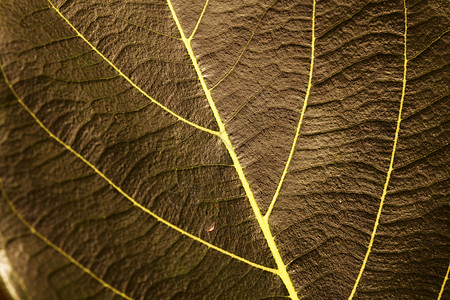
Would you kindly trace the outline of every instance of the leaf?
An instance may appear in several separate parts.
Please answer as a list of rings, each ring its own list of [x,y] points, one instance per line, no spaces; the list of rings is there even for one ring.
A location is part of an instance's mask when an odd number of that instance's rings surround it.
[[[107,1],[0,1],[0,64],[4,79],[0,84],[0,167],[1,191],[0,230],[0,276],[11,297],[22,299],[256,299],[260,298],[323,299],[448,299],[447,283],[450,257],[449,206],[449,45],[450,6],[448,1],[298,1]]]

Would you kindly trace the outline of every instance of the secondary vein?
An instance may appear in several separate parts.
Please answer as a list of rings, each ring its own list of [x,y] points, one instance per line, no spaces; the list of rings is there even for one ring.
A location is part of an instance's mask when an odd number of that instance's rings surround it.
[[[0,182],[0,188],[2,196],[4,197],[8,205],[12,211],[23,224],[28,228],[30,232],[36,236],[75,265],[94,279],[100,283],[106,288],[110,290],[116,294],[128,300],[134,300],[124,293],[118,290],[103,280],[89,269],[83,265],[70,255],[59,247],[53,243],[44,236],[39,232],[28,222],[25,219],[18,211],[6,193],[3,187],[1,179]]]
[[[299,136],[301,127],[304,117],[310,93],[312,86],[312,81],[314,64],[315,52],[315,18],[316,2],[317,1],[313,0],[312,26],[311,54],[310,65],[310,69],[308,82],[307,89],[299,121],[296,130],[295,135],[288,158],[286,163],[278,185],[272,200],[268,209],[264,217],[267,223],[273,209],[288,171],[295,149]]]
[[[50,0],[47,0],[51,7],[76,33],[81,39],[85,42],[105,61],[122,77],[142,94],[152,102],[154,103],[162,109],[181,121],[193,127],[211,134],[218,135],[218,132],[202,126],[192,122],[184,118],[171,110],[159,102],[157,101],[135,83],[127,76],[114,64],[90,42],[84,36],[84,35],[79,32],[74,26],[61,12]]]
[[[372,249],[375,237],[379,224],[388,187],[390,180],[391,174],[393,170],[394,161],[397,145],[402,117],[402,112],[405,96],[406,87],[407,79],[407,65],[408,61],[407,56],[407,13],[406,0],[404,0],[404,51],[403,80],[402,91],[396,129],[392,151],[388,170],[382,194],[380,199],[380,203],[373,229],[367,250],[358,275],[350,295],[348,299],[350,300],[353,299],[365,268],[370,254]]]
[[[448,266],[446,274],[445,274],[443,282],[441,286],[440,292],[439,292],[437,300],[440,300],[441,299],[447,282],[449,277],[450,267],[450,263],[449,266]]]
[[[22,100],[15,91],[7,77],[0,61],[0,70],[8,86],[21,105],[47,134],[82,161],[93,170],[111,186],[134,205],[160,222],[188,237],[208,247],[224,254],[259,269],[273,273],[278,274],[277,270],[258,264],[225,250],[206,241],[184,230],[164,219],[139,203],[134,198],[129,195],[118,186],[102,172],[83,156],[72,148],[72,147],[65,143],[49,130]]]
[[[188,40],[192,40],[200,24],[207,7],[209,2],[209,0],[206,0],[204,6],[200,15],[192,32],[188,39]]]

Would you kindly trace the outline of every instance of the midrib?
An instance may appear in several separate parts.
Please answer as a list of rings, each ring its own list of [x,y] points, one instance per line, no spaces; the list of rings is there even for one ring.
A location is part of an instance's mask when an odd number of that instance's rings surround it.
[[[236,171],[242,184],[255,216],[270,249],[277,266],[278,273],[277,274],[282,280],[288,291],[291,299],[298,300],[298,296],[278,249],[268,223],[265,221],[254,196],[239,160],[226,131],[225,127],[219,113],[211,94],[210,90],[207,86],[196,58],[191,45],[191,37],[187,38],[185,34],[172,4],[170,0],[167,1],[167,2],[174,20],[180,33],[180,35],[192,62],[208,102],[219,128],[219,136],[229,153],[234,165]]]

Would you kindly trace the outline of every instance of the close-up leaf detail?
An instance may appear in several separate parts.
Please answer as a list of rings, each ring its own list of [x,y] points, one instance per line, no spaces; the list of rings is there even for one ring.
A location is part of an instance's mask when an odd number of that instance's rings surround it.
[[[343,1],[323,0],[204,1],[65,0],[0,0],[0,269],[0,289],[13,299],[449,299],[450,243],[449,177],[450,4],[448,0]]]

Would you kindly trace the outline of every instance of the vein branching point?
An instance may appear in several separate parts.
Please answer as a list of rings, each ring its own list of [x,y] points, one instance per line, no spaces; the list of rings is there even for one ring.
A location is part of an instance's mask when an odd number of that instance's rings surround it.
[[[21,92],[15,90],[16,85],[11,83],[0,61],[0,72],[3,76],[6,84],[16,98],[18,102],[40,128],[52,139],[82,162],[119,194],[124,197],[124,202],[129,201],[134,208],[140,210],[161,223],[176,231],[184,237],[199,243],[206,247],[247,265],[273,274],[275,278],[280,278],[287,290],[291,299],[298,300],[298,295],[276,243],[269,224],[269,220],[279,197],[293,158],[311,93],[314,68],[316,40],[335,27],[331,28],[320,35],[316,35],[315,27],[316,19],[316,0],[312,0],[313,5],[311,21],[312,30],[311,45],[311,52],[308,81],[302,107],[290,150],[283,170],[266,213],[262,214],[251,187],[225,126],[229,120],[236,116],[245,103],[230,117],[224,122],[221,117],[212,93],[217,86],[229,78],[239,64],[253,39],[259,26],[264,17],[278,0],[273,0],[270,5],[265,6],[265,10],[256,23],[250,30],[251,34],[240,51],[236,53],[237,58],[224,75],[208,87],[202,72],[192,45],[193,40],[202,24],[202,20],[209,7],[210,0],[206,0],[199,17],[191,33],[187,37],[171,1],[167,0],[167,6],[170,11],[169,20],[174,22],[178,30],[179,36],[173,36],[146,28],[156,34],[163,35],[175,40],[178,46],[184,46],[191,62],[185,63],[193,67],[219,129],[213,130],[191,121],[181,115],[153,97],[136,83],[132,75],[124,73],[114,59],[108,58],[97,44],[89,39],[73,25],[69,19],[52,0],[45,0],[50,4],[43,9],[49,9],[53,15],[58,17],[65,27],[73,31],[72,35],[52,42],[59,42],[70,39],[75,39],[101,58],[115,72],[113,77],[107,79],[119,77],[145,97],[147,105],[156,105],[162,113],[170,114],[174,123],[182,122],[194,128],[217,137],[217,141],[222,143],[227,150],[233,163],[230,167],[234,168],[239,178],[253,212],[273,257],[276,265],[276,269],[264,266],[232,253],[188,232],[163,218],[141,204],[106,175],[84,155],[76,150],[53,132],[49,128],[21,98]],[[387,196],[396,157],[406,91],[408,62],[419,56],[449,31],[444,32],[436,38],[426,47],[408,58],[407,53],[408,12],[406,1],[403,0],[404,23],[403,46],[403,73],[401,93],[394,138],[388,166],[381,195],[379,199],[379,204],[370,238],[356,279],[348,299],[352,300],[355,296],[369,259],[379,227],[385,201]],[[127,290],[123,291],[109,283],[94,270],[82,264],[77,255],[73,256],[60,247],[39,231],[41,227],[35,225],[21,214],[21,209],[16,208],[14,199],[9,197],[0,178],[0,194],[15,217],[23,224],[28,231],[54,251],[98,282],[105,289],[120,297],[129,300],[133,299]],[[437,299],[441,300],[449,277],[450,269],[450,263],[443,278]],[[123,18],[116,17],[125,22],[138,26]],[[49,45],[44,43],[38,47]],[[213,225],[210,230],[214,229]]]
[[[204,127],[199,125],[188,120],[174,112],[156,100],[141,88],[126,75],[111,61],[102,53],[72,24],[61,12],[50,0],[47,0],[53,10],[60,16],[85,43],[89,45],[94,52],[95,52],[106,62],[122,77],[131,85],[143,95],[147,98],[153,103],[179,120],[193,127],[208,133],[216,135],[219,133],[206,127]]]
[[[285,178],[287,174],[290,164],[294,154],[298,139],[300,134],[300,130],[302,125],[308,102],[309,97],[312,86],[312,82],[314,66],[315,52],[315,39],[316,41],[315,32],[316,1],[314,0],[313,1],[312,26],[311,50],[310,65],[309,76],[307,88],[304,101],[299,120],[296,130],[294,138],[288,158],[286,162],[285,167],[281,176],[273,198],[265,215],[264,218],[267,222],[274,207],[282,186]]]
[[[256,219],[262,231],[277,266],[277,274],[281,279],[285,285],[289,293],[291,299],[297,300],[298,296],[278,249],[268,223],[264,218],[257,203],[236,153],[232,144],[229,138],[223,122],[211,94],[211,89],[208,88],[203,76],[195,55],[191,45],[192,34],[190,38],[187,38],[181,25],[174,8],[170,0],[167,1],[167,2],[174,20],[181,36],[185,47],[191,59],[201,85],[210,107],[213,113],[219,128],[220,133],[219,136],[228,151],[245,192],[254,213]],[[207,0],[199,20],[196,25],[196,30],[206,9],[207,9],[208,2]]]
[[[13,88],[12,84],[9,81],[4,71],[0,61],[0,70],[4,77],[5,81],[14,95],[22,106],[45,132],[52,138],[82,161],[93,170],[111,186],[134,205],[160,222],[166,225],[176,231],[192,239],[226,255],[260,269],[277,274],[277,271],[271,268],[266,267],[250,261],[246,259],[227,251],[208,242],[186,231],[164,219],[147,208],[138,202],[132,197],[124,191],[94,165],[90,161],[59,138],[45,126],[42,122],[36,115],[22,100],[17,94]]]

